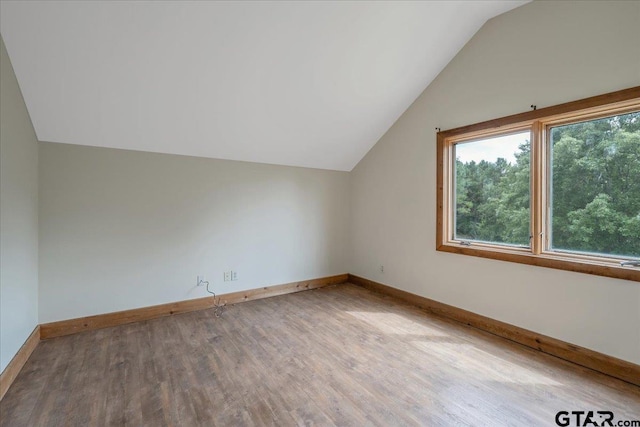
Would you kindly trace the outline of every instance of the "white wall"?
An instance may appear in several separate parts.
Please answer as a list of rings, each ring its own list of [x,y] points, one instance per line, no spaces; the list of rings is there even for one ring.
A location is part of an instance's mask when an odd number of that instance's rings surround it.
[[[40,323],[208,296],[202,287],[196,288],[196,275],[204,274],[218,294],[338,274],[347,273],[348,215],[348,173],[250,163],[40,142]],[[238,281],[223,283],[223,270],[238,270]]]
[[[3,371],[38,323],[38,178],[38,149],[36,136],[32,125],[3,41],[1,41],[0,64],[0,371]]]
[[[536,1],[495,18],[484,26],[357,166],[351,176],[351,221],[352,259],[350,272],[386,284],[630,361],[640,364],[640,283],[445,253],[435,251],[436,199],[436,127],[447,129],[526,111],[532,103],[542,107],[640,85],[640,2],[552,2]],[[379,271],[379,264],[384,264],[384,274]]]

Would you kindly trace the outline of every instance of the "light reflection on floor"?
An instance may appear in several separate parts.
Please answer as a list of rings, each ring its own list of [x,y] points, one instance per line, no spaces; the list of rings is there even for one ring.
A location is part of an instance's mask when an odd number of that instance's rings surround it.
[[[513,363],[482,350],[471,344],[460,342],[447,342],[445,338],[449,336],[440,329],[424,325],[394,313],[349,311],[348,314],[374,327],[384,334],[406,336],[411,335],[412,341],[407,341],[421,351],[446,363],[449,367],[459,371],[465,377],[483,381],[495,381],[507,383],[559,386],[563,385],[553,379],[534,371]]]
[[[423,351],[437,357],[449,366],[462,372],[467,376],[484,381],[496,381],[508,383],[562,386],[558,382],[546,376],[503,359],[480,349],[470,344],[421,341],[412,341],[411,343]]]
[[[375,327],[382,332],[387,334],[406,335],[441,336],[448,336],[440,330],[415,322],[404,317],[393,313],[375,312],[357,312],[349,311],[347,313]]]

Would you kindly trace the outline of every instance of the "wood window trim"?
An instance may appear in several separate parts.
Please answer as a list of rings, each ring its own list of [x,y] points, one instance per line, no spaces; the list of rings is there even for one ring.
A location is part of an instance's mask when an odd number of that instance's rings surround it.
[[[437,133],[437,197],[436,250],[446,252],[506,261],[622,279],[640,282],[640,267],[622,267],[617,260],[578,254],[545,251],[543,227],[544,209],[547,193],[545,179],[548,158],[545,131],[551,124],[556,125],[565,122],[578,120],[580,116],[591,117],[600,115],[605,116],[612,111],[622,111],[629,106],[637,104],[640,99],[640,86],[522,113],[443,131]],[[519,248],[486,243],[475,243],[471,246],[465,246],[450,241],[451,230],[449,206],[452,191],[449,181],[452,165],[451,152],[452,140],[458,142],[495,131],[505,132],[523,127],[530,127],[532,131],[531,184],[531,213],[532,235],[531,248]]]

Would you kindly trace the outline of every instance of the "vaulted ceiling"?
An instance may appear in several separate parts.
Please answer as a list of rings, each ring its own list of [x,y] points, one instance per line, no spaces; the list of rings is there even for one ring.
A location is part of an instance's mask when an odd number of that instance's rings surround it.
[[[165,1],[92,2],[70,1],[0,1],[0,28],[39,140],[45,141],[350,171],[473,35],[490,18],[525,3],[521,1],[463,1],[245,2]]]

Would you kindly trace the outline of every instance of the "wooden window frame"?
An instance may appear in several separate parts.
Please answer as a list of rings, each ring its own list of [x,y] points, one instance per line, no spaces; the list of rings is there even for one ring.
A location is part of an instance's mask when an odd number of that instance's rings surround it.
[[[549,250],[547,240],[550,225],[545,210],[550,206],[547,173],[551,160],[548,147],[550,127],[640,110],[640,86],[571,102],[443,131],[437,133],[437,213],[436,250],[447,252],[591,274],[640,282],[640,267],[621,266],[618,258]],[[453,146],[462,141],[495,136],[527,129],[531,129],[531,219],[532,237],[530,247],[520,247],[472,241],[470,245],[464,245],[458,240],[454,240],[452,227],[454,210],[453,195]]]

